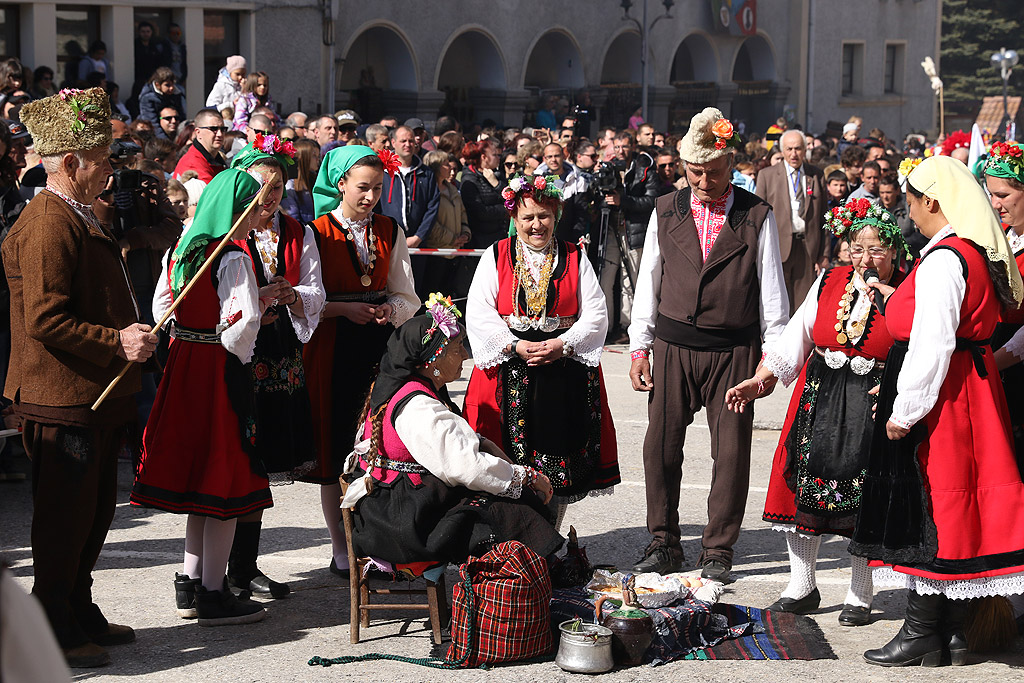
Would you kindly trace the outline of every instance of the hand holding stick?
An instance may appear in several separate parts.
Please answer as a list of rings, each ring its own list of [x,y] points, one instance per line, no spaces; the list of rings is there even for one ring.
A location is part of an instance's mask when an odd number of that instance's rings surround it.
[[[270,185],[265,183],[257,195],[238,218],[232,227],[220,242],[212,254],[207,258],[193,278],[188,282],[159,321],[154,325],[154,330],[159,330],[164,326],[177,307],[193,287],[207,272],[217,257],[235,237],[235,233],[239,230],[240,226],[247,224],[248,218],[254,208],[265,202],[266,197],[269,193]],[[129,362],[110,383],[92,406],[92,411],[96,411],[127,372],[133,363]]]

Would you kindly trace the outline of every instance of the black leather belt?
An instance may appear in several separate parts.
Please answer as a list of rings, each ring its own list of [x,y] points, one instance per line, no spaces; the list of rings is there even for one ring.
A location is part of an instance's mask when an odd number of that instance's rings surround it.
[[[176,321],[172,321],[172,337],[178,340],[186,341],[195,343],[214,344],[221,344],[221,334],[214,329],[206,329],[190,328],[182,326]]]

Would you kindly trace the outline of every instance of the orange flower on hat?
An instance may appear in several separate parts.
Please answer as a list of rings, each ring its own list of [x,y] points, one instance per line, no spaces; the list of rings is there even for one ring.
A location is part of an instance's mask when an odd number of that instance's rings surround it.
[[[713,125],[711,129],[712,133],[716,137],[715,148],[720,150],[725,148],[728,141],[734,136],[734,127],[728,119],[720,118]]]

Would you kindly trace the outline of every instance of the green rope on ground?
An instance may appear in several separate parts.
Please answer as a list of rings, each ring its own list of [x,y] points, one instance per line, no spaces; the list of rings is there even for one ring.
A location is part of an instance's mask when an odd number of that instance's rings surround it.
[[[441,659],[433,657],[416,658],[384,653],[370,653],[363,655],[345,656],[333,658],[312,657],[308,662],[308,666],[316,666],[327,667],[337,664],[346,664],[355,662],[376,661],[395,661],[418,665],[431,668],[447,670],[463,668],[470,657],[474,634],[473,629],[475,613],[475,596],[473,592],[471,579],[467,573],[464,577],[463,586],[465,590],[467,604],[465,629],[468,645],[463,656],[455,660]],[[476,667],[485,670],[491,669],[490,664],[483,663]]]

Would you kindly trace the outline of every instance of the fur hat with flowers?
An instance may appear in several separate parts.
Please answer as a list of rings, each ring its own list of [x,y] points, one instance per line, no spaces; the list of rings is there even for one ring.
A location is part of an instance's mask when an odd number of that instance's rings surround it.
[[[689,130],[679,144],[679,152],[683,161],[699,164],[707,163],[724,155],[733,153],[741,144],[740,138],[730,121],[724,117],[719,108],[707,107],[691,119]]]
[[[42,157],[82,151],[111,145],[112,139],[109,100],[106,91],[97,87],[86,90],[64,89],[55,95],[28,103],[20,110],[20,118],[32,135],[35,152]]]

